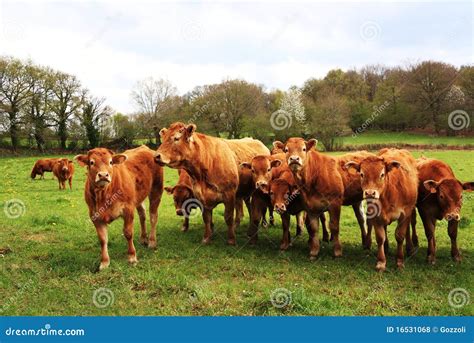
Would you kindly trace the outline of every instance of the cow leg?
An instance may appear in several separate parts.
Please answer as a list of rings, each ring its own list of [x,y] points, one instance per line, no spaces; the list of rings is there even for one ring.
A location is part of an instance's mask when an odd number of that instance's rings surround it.
[[[58,179],[59,190],[62,190],[62,185],[60,180]]]
[[[240,226],[241,219],[243,218],[243,199],[241,198],[236,198],[235,207],[235,225],[236,227]]]
[[[411,221],[412,231],[412,240],[414,247],[419,247],[419,241],[418,236],[416,230],[416,210],[414,209],[412,213]]]
[[[141,204],[136,207],[139,217],[141,230],[140,233],[140,237],[139,242],[144,245],[147,246],[148,244],[148,240],[146,226],[146,212],[145,208],[143,204]]]
[[[451,240],[451,254],[452,258],[457,262],[460,262],[462,258],[458,249],[457,244],[458,221],[452,220],[448,222],[448,234]]]
[[[302,228],[304,227],[305,217],[305,213],[306,212],[302,211],[296,215],[297,224],[296,229],[296,236],[300,236],[302,233]],[[323,223],[323,221],[320,215],[321,223]],[[324,216],[324,215],[325,214],[321,215]],[[325,226],[325,221],[324,223]],[[325,218],[323,219],[325,220]]]
[[[411,213],[407,211],[407,216],[403,216],[403,217],[399,219],[395,234],[396,239],[397,243],[397,267],[401,270],[404,266],[404,258],[403,243],[405,239],[407,230],[408,230],[411,218]],[[407,251],[411,252],[413,249],[411,242],[407,240]]]
[[[385,254],[388,255],[389,251],[389,240],[388,236],[387,225],[385,225],[384,228],[385,233],[384,250]]]
[[[371,222],[369,221],[367,221],[367,230],[366,239],[364,243],[364,249],[369,250],[371,249],[372,239],[372,226],[373,226]]]
[[[384,250],[384,245],[386,233],[383,225],[375,225],[375,233],[377,244],[378,249],[377,258],[376,270],[379,271],[385,271],[386,267],[386,258]],[[369,224],[370,228],[371,224]]]
[[[273,207],[271,206],[269,206],[269,222],[270,226],[274,226],[275,224],[274,220],[274,216],[273,212],[274,214]]]
[[[123,232],[128,244],[128,262],[132,264],[136,264],[138,262],[136,254],[136,250],[134,246],[133,239],[133,235],[134,227],[133,223],[134,215],[133,210],[128,209],[124,209],[124,213],[123,217],[124,219],[124,223]]]
[[[360,227],[361,235],[362,246],[365,248],[367,234],[366,231],[366,218],[362,202],[358,202],[358,203],[352,205],[353,210],[357,220],[359,227]]]
[[[282,238],[280,246],[280,250],[287,250],[290,244],[290,215],[286,213],[282,213],[284,214],[281,214],[283,233]]]
[[[331,233],[331,237],[333,241],[333,249],[334,257],[338,257],[342,256],[342,247],[339,238],[339,223],[340,219],[341,207],[339,206],[331,206],[329,209],[330,220],[329,224]]]
[[[106,225],[102,223],[94,222],[94,224],[96,228],[97,235],[101,246],[101,261],[99,266],[99,270],[102,270],[106,268],[110,265],[110,260],[108,252],[108,240],[107,227]]]
[[[183,232],[187,232],[189,229],[189,218],[186,216],[185,216],[181,230]]]
[[[266,219],[266,217],[267,207],[265,207],[262,212],[262,215],[261,224],[263,228],[268,228],[268,224],[269,225]],[[251,214],[250,217],[251,219]]]
[[[419,213],[423,223],[428,244],[427,257],[427,261],[431,264],[435,264],[436,260],[435,256],[436,254],[435,231],[435,226],[436,220],[435,218],[431,218],[423,211],[419,211]]]
[[[258,233],[259,225],[261,221],[263,214],[264,209],[268,207],[264,200],[257,195],[252,197],[251,202],[251,217],[249,222],[249,226],[247,234],[250,239],[250,244],[255,244],[258,239]]]
[[[202,242],[204,244],[208,244],[211,242],[211,238],[213,233],[212,226],[212,210],[207,208],[204,208],[202,215],[204,223],[204,230],[205,228],[204,236]]]
[[[68,183],[69,181],[69,186],[71,191],[72,189],[72,178],[73,177],[69,178]]]
[[[316,258],[319,254],[320,246],[318,234],[319,228],[319,214],[307,213],[306,220],[306,226],[309,236],[308,242],[310,250],[310,259],[312,260]]]
[[[163,190],[161,184],[157,185],[153,185],[149,196],[150,228],[150,232],[148,240],[148,248],[155,249],[157,245],[156,233],[156,229],[158,220],[158,208],[160,204]]]
[[[407,256],[411,256],[414,255],[415,251],[415,250],[411,235],[410,228],[411,221],[412,215],[410,215],[410,218],[405,219],[408,221],[405,238],[406,240],[406,254]]]
[[[225,221],[228,227],[228,238],[227,243],[230,245],[236,245],[235,224],[233,215],[234,213],[235,203],[235,199],[230,199],[223,205],[225,206],[224,215]]]

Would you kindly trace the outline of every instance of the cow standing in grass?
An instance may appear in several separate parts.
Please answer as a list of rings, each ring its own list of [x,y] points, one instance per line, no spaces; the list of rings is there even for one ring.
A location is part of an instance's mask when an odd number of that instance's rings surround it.
[[[35,179],[36,175],[40,175],[40,179],[44,179],[44,173],[47,172],[52,172],[54,164],[60,159],[57,158],[53,158],[49,159],[43,159],[37,160],[31,172],[31,179]]]
[[[74,157],[81,166],[87,166],[87,177],[85,185],[85,199],[89,209],[89,215],[95,226],[101,246],[101,262],[99,268],[101,270],[109,266],[110,260],[107,246],[108,242],[107,225],[120,216],[124,221],[123,233],[128,243],[128,261],[133,264],[138,262],[133,241],[134,212],[136,208],[139,215],[141,228],[140,242],[151,248],[156,248],[156,227],[158,215],[158,207],[160,203],[163,190],[163,169],[154,162],[154,152],[145,145],[135,149],[128,150],[121,154],[115,154],[110,150],[103,148],[96,148],[91,150],[85,155],[79,155]],[[149,237],[147,236],[146,223],[146,213],[142,202],[149,197],[150,224],[151,228]]]
[[[417,160],[418,177],[419,181],[418,191],[417,208],[423,223],[428,243],[427,258],[429,263],[434,264],[436,252],[435,229],[437,220],[447,219],[448,223],[448,234],[451,240],[451,256],[457,262],[461,261],[461,256],[457,244],[457,234],[462,204],[462,195],[463,191],[470,191],[474,189],[474,182],[468,182],[462,183],[457,180],[451,168],[446,163],[435,159],[421,158]],[[414,210],[412,217],[413,239],[414,243],[418,241],[416,234],[416,214]]]
[[[53,175],[57,178],[59,185],[59,190],[66,189],[66,181],[68,182],[71,190],[72,190],[72,181],[74,173],[74,162],[66,158],[62,158],[57,161],[53,166]]]
[[[164,188],[167,193],[173,196],[176,214],[179,216],[184,216],[183,225],[182,223],[181,231],[185,232],[189,230],[189,217],[191,208],[187,208],[186,204],[191,202],[195,197],[192,188],[192,183],[191,178],[187,172],[183,169],[179,169],[178,172],[179,176],[178,181],[176,185],[172,187],[166,187]]]
[[[320,244],[318,236],[319,226],[319,217],[328,210],[330,219],[329,224],[333,242],[333,252],[335,257],[342,256],[342,248],[339,239],[339,226],[341,207],[343,203],[344,189],[343,181],[338,169],[337,159],[320,153],[314,149],[317,143],[317,139],[311,139],[306,141],[302,138],[289,138],[285,144],[278,141],[274,143],[274,147],[282,149],[285,153],[285,157],[294,177],[302,198],[307,213],[306,220],[306,225],[309,235],[310,258],[313,259],[319,254]]]
[[[416,203],[418,190],[418,178],[415,159],[408,150],[388,149],[382,149],[378,156],[369,156],[360,162],[350,161],[345,164],[347,168],[353,167],[359,172],[364,198],[368,200],[368,207],[372,207],[372,215],[368,217],[369,225],[374,226],[378,248],[376,270],[381,271],[386,270],[386,259],[384,245],[386,238],[386,226],[397,219],[398,223],[395,234],[397,242],[397,268],[403,268],[404,264],[403,244]],[[413,250],[411,240],[407,238],[407,254],[411,254]]]

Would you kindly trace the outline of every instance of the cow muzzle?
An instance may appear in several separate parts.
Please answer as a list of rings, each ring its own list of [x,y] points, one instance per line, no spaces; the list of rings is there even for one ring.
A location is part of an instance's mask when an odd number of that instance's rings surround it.
[[[176,215],[181,216],[185,215],[184,214],[183,210],[181,208],[177,208],[179,209],[176,209]]]
[[[280,214],[286,212],[286,208],[285,204],[281,203],[278,203],[274,205],[274,210],[278,213]]]
[[[98,172],[96,176],[95,181],[96,185],[100,187],[104,187],[110,183],[111,181],[111,177],[109,173],[107,172]]]
[[[461,218],[459,213],[453,212],[452,213],[448,213],[445,217],[446,220],[448,221],[452,221],[452,220],[456,221],[460,221],[460,217]]]
[[[158,153],[156,153],[154,158],[155,162],[156,163],[161,166],[164,166],[170,163],[169,159],[164,158],[162,154]]]
[[[302,162],[300,157],[295,155],[288,157],[288,164],[291,169],[297,169],[301,167],[302,166]]]
[[[379,199],[380,195],[378,191],[376,190],[370,189],[366,189],[368,190],[364,190],[363,195],[364,195],[364,199]]]

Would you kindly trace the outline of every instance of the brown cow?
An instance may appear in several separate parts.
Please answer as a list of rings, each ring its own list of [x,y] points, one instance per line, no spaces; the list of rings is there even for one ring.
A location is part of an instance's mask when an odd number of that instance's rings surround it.
[[[68,181],[70,189],[72,190],[72,182],[74,171],[74,162],[66,158],[62,158],[57,161],[53,166],[53,174],[58,180],[59,185],[59,189],[66,189],[66,181]]]
[[[415,159],[407,150],[389,149],[382,149],[378,156],[369,156],[360,162],[350,161],[345,166],[355,168],[359,173],[361,180],[364,198],[368,200],[368,207],[373,208],[368,219],[369,225],[375,228],[378,251],[376,269],[380,271],[386,270],[386,258],[384,248],[384,244],[386,237],[385,227],[393,221],[398,220],[395,236],[397,241],[397,267],[402,268],[404,264],[403,244],[413,211],[416,204],[418,183],[418,179]],[[411,240],[407,239],[407,253],[410,254],[413,250]]]
[[[171,187],[166,187],[164,188],[167,193],[173,196],[176,213],[179,216],[184,216],[183,224],[181,228],[181,231],[185,232],[189,230],[189,215],[191,214],[185,211],[192,209],[185,205],[189,203],[190,199],[194,199],[194,194],[192,188],[192,182],[190,177],[188,173],[182,169],[178,170],[179,175],[178,182],[175,186]]]
[[[280,249],[285,250],[290,246],[291,240],[289,228],[290,224],[290,216],[295,215],[297,219],[297,236],[301,234],[302,228],[304,224],[305,217],[303,201],[293,176],[292,172],[288,169],[288,171],[283,172],[277,179],[271,180],[268,187],[271,204],[275,211],[281,215],[282,220],[283,234]],[[324,240],[329,241],[329,236],[327,232],[325,215],[324,213],[320,215],[320,219],[323,229]]]
[[[203,219],[205,226],[205,233],[202,241],[205,245],[210,242],[212,234],[212,209],[222,202],[225,207],[224,213],[225,221],[228,227],[228,244],[236,245],[234,211],[236,204],[236,195],[239,184],[239,172],[235,154],[224,139],[210,136],[196,132],[196,125],[177,122],[167,128],[163,128],[160,133],[162,143],[155,154],[155,160],[158,164],[177,169],[181,168],[187,171],[192,180],[194,196],[202,204],[203,212]]]
[[[462,194],[463,190],[470,191],[474,189],[474,182],[468,182],[462,183],[457,180],[451,168],[446,163],[435,159],[421,158],[417,160],[418,178],[419,179],[418,192],[417,208],[423,223],[428,243],[427,259],[429,263],[434,264],[436,251],[435,233],[436,221],[444,219],[448,220],[448,234],[451,240],[451,256],[457,262],[461,261],[461,256],[457,244],[457,234],[458,226],[462,204]],[[416,224],[416,214],[414,210],[412,217],[413,240],[417,241],[415,228]]]
[[[299,190],[300,191],[307,214],[306,219],[306,226],[309,234],[310,258],[314,258],[319,254],[320,246],[318,235],[319,225],[319,218],[325,211],[329,212],[330,220],[329,224],[333,242],[334,257],[338,257],[342,255],[342,248],[339,239],[339,224],[341,208],[343,203],[344,191],[344,186],[343,181],[338,169],[338,164],[336,159],[332,157],[324,155],[313,149],[317,143],[317,139],[311,139],[306,141],[302,138],[289,138],[285,144],[277,141],[273,145],[284,150],[287,162],[292,172]]]
[[[44,179],[44,172],[52,172],[54,164],[60,159],[57,158],[53,158],[49,159],[41,159],[37,161],[36,162],[31,172],[31,179],[35,179],[36,175],[40,175],[40,179]]]
[[[101,246],[101,262],[99,268],[101,270],[108,267],[110,263],[107,244],[108,240],[107,225],[119,217],[123,217],[124,223],[123,231],[128,243],[128,261],[133,264],[137,262],[136,252],[133,241],[134,210],[136,209],[139,215],[141,229],[140,242],[151,248],[156,248],[156,227],[158,215],[157,210],[160,203],[163,190],[163,169],[154,162],[154,152],[146,146],[125,151],[123,154],[115,154],[110,150],[103,148],[96,148],[89,151],[87,155],[78,155],[74,158],[82,166],[87,166],[88,171],[85,186],[85,199],[89,209],[89,215],[95,226]],[[151,228],[149,237],[147,237],[146,222],[146,213],[142,202],[149,197],[150,224]]]

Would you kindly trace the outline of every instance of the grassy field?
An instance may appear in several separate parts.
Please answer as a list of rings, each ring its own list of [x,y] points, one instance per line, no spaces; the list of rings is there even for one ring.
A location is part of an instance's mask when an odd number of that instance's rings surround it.
[[[135,222],[135,238],[139,262],[135,267],[128,265],[126,258],[126,242],[121,233],[122,219],[110,225],[109,235],[111,264],[108,270],[96,274],[100,250],[95,231],[88,217],[83,195],[85,171],[77,166],[73,190],[59,191],[57,183],[48,173],[45,180],[30,180],[29,175],[35,157],[0,158],[0,249],[8,248],[0,258],[0,315],[470,315],[474,314],[474,304],[453,309],[448,302],[448,293],[455,288],[465,288],[473,297],[474,273],[474,196],[466,192],[459,234],[459,243],[463,257],[462,264],[454,264],[450,257],[450,245],[445,222],[439,222],[437,233],[437,265],[426,265],[426,242],[423,230],[419,225],[420,247],[416,255],[408,259],[402,272],[395,269],[393,224],[388,230],[391,245],[387,273],[375,273],[375,247],[370,251],[362,251],[357,224],[350,209],[344,207],[341,224],[341,238],[344,256],[338,260],[331,257],[331,246],[324,242],[318,261],[308,261],[307,233],[296,240],[288,252],[279,252],[280,225],[262,231],[257,246],[247,246],[246,230],[248,222],[247,215],[238,230],[238,247],[230,247],[225,244],[226,231],[221,206],[215,212],[216,233],[210,246],[201,246],[202,224],[200,217],[191,218],[190,232],[180,233],[181,219],[175,215],[171,197],[164,193],[159,212],[158,235],[158,250],[151,251],[138,244],[138,221]],[[474,154],[468,151],[428,151],[425,155],[442,159],[448,162],[461,180],[473,180]],[[3,210],[5,201],[20,199],[25,205],[24,214],[16,219],[8,218]],[[274,306],[272,300],[282,287],[287,298],[276,301],[288,300],[286,306]],[[177,178],[176,172],[166,169],[166,185],[174,185]],[[104,297],[93,302],[94,292],[101,292],[100,288],[108,288]]]

